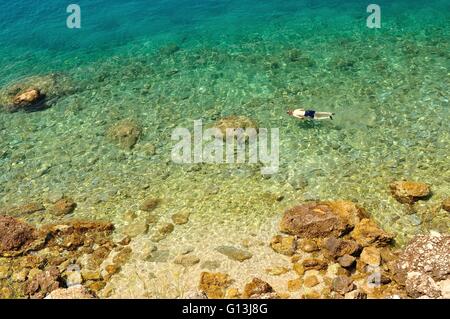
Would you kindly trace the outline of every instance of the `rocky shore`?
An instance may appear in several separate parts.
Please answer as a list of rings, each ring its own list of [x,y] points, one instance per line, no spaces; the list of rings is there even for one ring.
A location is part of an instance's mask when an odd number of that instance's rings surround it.
[[[395,247],[395,235],[386,232],[375,223],[365,209],[350,201],[338,200],[334,201],[313,201],[305,202],[286,210],[279,220],[279,231],[267,244],[273,252],[290,259],[291,267],[274,267],[260,270],[276,278],[290,272],[296,277],[285,282],[286,291],[277,292],[270,283],[257,277],[248,278],[248,283],[242,287],[236,287],[233,278],[227,273],[205,271],[201,273],[198,290],[187,295],[188,298],[296,298],[310,299],[329,298],[339,299],[384,298],[450,298],[450,235],[434,232],[418,235],[402,249]],[[109,296],[105,289],[112,276],[120,272],[133,253],[129,243],[137,236],[146,233],[149,226],[157,220],[152,213],[161,202],[158,198],[150,197],[140,204],[140,209],[149,214],[145,223],[134,222],[118,230],[109,222],[71,220],[42,226],[37,228],[18,217],[26,213],[33,213],[48,210],[56,216],[71,214],[77,205],[69,198],[61,198],[49,207],[36,203],[3,209],[0,218],[0,298],[96,298]],[[429,185],[401,181],[391,185],[392,195],[405,205],[409,205],[430,195]],[[171,216],[174,224],[166,223],[157,228],[151,239],[156,244],[164,240],[166,236],[175,230],[175,225],[183,225],[189,222],[189,213],[181,212]],[[220,246],[215,250],[237,263],[253,258],[252,254],[244,249],[231,246]],[[173,262],[185,268],[194,266],[200,262],[199,258],[191,254],[189,250],[176,257]],[[148,252],[154,259],[157,246]]]

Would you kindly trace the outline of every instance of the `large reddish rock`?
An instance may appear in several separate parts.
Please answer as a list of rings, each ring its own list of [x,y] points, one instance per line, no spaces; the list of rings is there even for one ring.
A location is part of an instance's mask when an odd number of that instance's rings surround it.
[[[360,249],[360,248],[359,244],[355,241],[351,240],[346,240],[333,237],[331,237],[325,240],[325,248],[326,248],[332,257],[336,258],[341,257],[345,255],[353,255],[357,254]]]
[[[280,224],[280,230],[285,233],[305,238],[323,238],[333,236],[338,237],[348,232],[355,227],[356,224],[360,222],[361,218],[366,216],[365,211],[354,203],[346,201],[335,201],[331,202],[309,202],[295,207],[285,212]]]
[[[390,189],[392,194],[398,201],[402,203],[411,204],[415,202],[420,199],[428,197],[431,193],[429,185],[420,182],[408,181],[397,181],[390,184]]]
[[[424,296],[435,298],[448,295],[448,282],[450,279],[450,235],[444,235],[433,232],[429,235],[418,235],[408,244],[400,256],[397,263],[398,278],[406,287],[407,292],[410,297],[416,298]]]
[[[24,288],[24,293],[33,299],[43,299],[46,295],[59,288],[61,284],[60,277],[60,273],[57,267],[53,267],[45,271],[39,273],[27,282]]]
[[[356,225],[354,229],[349,235],[359,244],[364,247],[371,245],[380,246],[386,246],[392,242],[394,236],[384,231],[375,224],[372,220],[368,219],[362,219],[361,222]]]
[[[17,219],[7,216],[0,216],[0,253],[19,250],[24,246],[28,244],[33,241],[36,237],[36,230],[31,226]]]

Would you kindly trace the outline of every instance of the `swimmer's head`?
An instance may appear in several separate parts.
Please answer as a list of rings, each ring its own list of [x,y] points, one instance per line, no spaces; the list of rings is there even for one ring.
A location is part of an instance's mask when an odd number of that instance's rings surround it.
[[[289,115],[293,115],[293,110],[288,110],[287,113]]]

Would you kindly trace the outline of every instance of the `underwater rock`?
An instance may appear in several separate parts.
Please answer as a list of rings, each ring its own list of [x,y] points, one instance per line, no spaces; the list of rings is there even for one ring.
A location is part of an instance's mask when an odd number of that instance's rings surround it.
[[[343,256],[338,258],[337,260],[339,264],[340,265],[345,268],[348,268],[353,266],[356,260],[356,258],[350,255],[345,255]]]
[[[285,236],[277,235],[272,238],[270,245],[272,249],[276,252],[287,256],[291,256],[295,253],[297,244],[294,236]]]
[[[237,261],[242,262],[248,259],[252,258],[253,255],[249,252],[245,250],[237,248],[230,246],[220,246],[215,249],[215,250],[233,260]]]
[[[146,234],[148,230],[148,224],[144,221],[137,221],[123,227],[122,232],[123,234],[132,238],[136,237],[142,234]]]
[[[306,238],[305,239],[301,239],[298,243],[299,248],[303,251],[309,253],[320,250],[315,240]]]
[[[36,230],[31,226],[12,217],[6,216],[0,216],[0,254],[5,253],[11,251],[15,251],[19,250],[23,247],[35,240],[37,236]]]
[[[199,263],[200,261],[201,260],[197,257],[193,255],[183,255],[181,256],[177,256],[174,260],[173,262],[176,264],[181,265],[185,267],[193,266]]]
[[[149,197],[144,200],[144,201],[140,206],[140,210],[148,212],[151,212],[156,209],[159,205],[161,201],[160,199],[153,197]]]
[[[202,269],[214,270],[220,267],[220,262],[218,261],[206,261],[202,263],[201,266]]]
[[[364,210],[351,202],[341,201],[336,201],[332,202],[309,202],[290,209],[284,214],[280,224],[280,230],[285,233],[305,238],[322,238],[330,236],[341,236],[353,228],[365,215]]]
[[[275,267],[269,268],[265,270],[266,273],[273,276],[279,276],[284,274],[290,271],[288,269],[284,267],[277,266]]]
[[[61,288],[54,290],[44,298],[47,299],[94,299],[95,297],[85,288],[81,285],[75,285],[77,286],[72,286],[68,288]]]
[[[175,230],[174,225],[170,223],[165,223],[161,225],[153,235],[151,238],[152,241],[157,242],[158,242],[164,239],[171,233]]]
[[[120,121],[111,127],[110,127],[107,133],[108,138],[115,143],[121,148],[125,150],[131,150],[137,142],[141,134],[141,128],[136,122],[132,120],[127,119]]]
[[[70,214],[74,211],[77,206],[77,204],[70,198],[64,198],[59,200],[50,208],[50,212],[55,215],[60,216]]]
[[[177,52],[181,49],[178,45],[174,43],[171,43],[159,49],[159,54],[163,56],[168,56],[172,55]]]
[[[390,244],[395,236],[387,233],[377,226],[372,220],[368,219],[364,219],[359,223],[357,224],[354,229],[349,235],[359,244],[364,247],[366,247],[370,245],[374,245],[378,247],[386,246]]]
[[[343,295],[353,290],[354,290],[355,286],[353,283],[353,281],[350,277],[346,276],[337,276],[337,277],[333,279],[332,286],[332,290],[342,295]]]
[[[365,247],[362,251],[360,257],[360,261],[363,262],[368,265],[373,266],[375,267],[380,265],[381,263],[381,257],[380,252],[376,247],[370,246],[369,247]]]
[[[21,110],[32,111],[42,109],[53,103],[62,96],[69,94],[74,91],[74,87],[70,78],[61,74],[48,74],[46,75],[32,76],[6,86],[0,89],[0,110],[4,110],[8,112],[13,112]]]
[[[216,273],[202,272],[200,278],[199,290],[205,293],[209,299],[219,299],[225,297],[225,292],[231,283],[231,281],[228,274],[220,273]]]
[[[431,298],[436,298],[440,296],[444,293],[440,288],[444,282],[450,279],[450,236],[433,232],[429,235],[419,235],[412,239],[400,255],[396,266],[401,282],[405,284],[407,292],[410,297],[417,298],[423,296],[427,296]]]
[[[324,260],[317,258],[309,258],[304,260],[303,260],[302,264],[303,268],[305,271],[310,270],[326,270],[328,267],[328,263]]]
[[[258,278],[254,278],[251,282],[245,285],[244,291],[242,296],[245,300],[246,299],[257,297],[262,295],[265,294],[274,292],[273,288],[266,282]]]
[[[319,283],[319,281],[317,277],[313,275],[309,276],[308,275],[305,279],[304,277],[303,285],[306,287],[311,288],[317,286]]]
[[[357,253],[360,249],[360,247],[356,241],[350,240],[339,239],[334,237],[331,237],[326,239],[325,243],[325,247],[334,258],[341,257],[345,255],[353,255]]]
[[[226,133],[227,129],[244,129],[251,128],[255,129],[255,135],[258,128],[258,125],[251,119],[247,117],[243,116],[229,116],[221,119],[216,122],[212,127],[219,129],[223,135],[224,139],[226,137]],[[245,135],[245,137],[251,137],[246,135]]]
[[[60,273],[57,267],[53,267],[49,269],[41,272],[37,274],[30,280],[26,284],[24,288],[24,294],[28,296],[33,299],[43,299],[46,295],[59,288],[61,284],[60,281]]]
[[[423,199],[427,197],[431,194],[430,186],[424,183],[409,181],[397,181],[390,184],[390,189],[393,196],[401,203],[412,204],[418,200]]]
[[[450,212],[450,197],[446,199],[442,202],[442,208],[448,212]]]
[[[26,204],[9,208],[8,208],[4,210],[4,214],[9,215],[15,216],[20,215],[28,215],[32,214],[36,212],[44,211],[45,207],[40,203],[36,202],[33,202]]]
[[[172,220],[175,225],[182,225],[188,223],[190,215],[190,213],[188,212],[179,212],[181,213],[177,213],[171,216]]]
[[[298,279],[289,280],[287,284],[287,288],[289,292],[293,292],[298,291],[302,288],[303,283],[303,279],[301,278],[296,278]]]

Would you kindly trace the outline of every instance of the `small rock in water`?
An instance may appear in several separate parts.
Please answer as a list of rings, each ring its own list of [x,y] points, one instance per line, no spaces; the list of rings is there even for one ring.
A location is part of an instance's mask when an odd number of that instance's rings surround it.
[[[302,251],[309,253],[320,250],[316,242],[317,241],[315,241],[311,239],[303,239],[299,241],[299,245],[298,245]]]
[[[140,209],[147,212],[151,212],[157,208],[161,202],[160,199],[154,197],[150,197],[146,199],[145,199],[143,203],[141,204]]]
[[[295,252],[297,247],[297,243],[294,236],[285,236],[277,235],[272,238],[270,245],[273,250],[278,253],[281,254],[288,256],[292,256]]]
[[[161,225],[159,229],[157,231],[152,237],[152,241],[157,242],[158,242],[164,239],[171,233],[174,231],[174,225],[170,223],[166,223],[162,225]]]
[[[181,265],[185,267],[194,266],[194,265],[199,263],[200,261],[201,260],[197,257],[192,255],[181,255],[183,256],[178,256],[174,259],[174,263],[177,264]]]
[[[420,217],[416,214],[411,214],[413,215],[408,215],[408,219],[413,226],[418,226],[422,224],[422,221]]]
[[[110,128],[107,133],[108,138],[119,145],[123,149],[127,150],[131,150],[137,142],[141,134],[141,129],[135,121],[129,120],[124,120],[117,123]]]
[[[377,226],[372,220],[368,219],[364,219],[356,225],[354,229],[349,235],[359,244],[364,247],[371,245],[375,245],[379,247],[386,246],[391,243],[394,237],[393,235],[387,233]]]
[[[187,212],[181,212],[179,213],[175,213],[177,214],[172,215],[172,221],[177,225],[181,225],[186,224],[189,220],[190,214]]]
[[[170,255],[170,254],[169,250],[158,250],[154,252],[146,259],[146,260],[150,262],[156,262],[158,263],[167,262]]]
[[[343,295],[353,290],[354,290],[354,286],[353,281],[352,279],[346,276],[338,276],[333,280],[332,285],[332,287],[333,291],[334,291],[342,295]]]
[[[445,199],[442,204],[442,208],[448,212],[450,212],[450,197],[446,199]]]
[[[206,261],[202,263],[201,268],[203,269],[214,270],[220,267],[220,262],[218,261]]]
[[[258,278],[254,278],[250,283],[246,284],[245,289],[244,287],[243,297],[244,299],[248,299],[252,297],[256,297],[260,296],[264,294],[271,293],[274,291],[272,287],[266,282]]]
[[[66,279],[66,283],[67,287],[69,287],[77,285],[82,284],[83,280],[81,273],[78,271],[68,271]]]
[[[360,260],[366,264],[375,267],[380,265],[381,261],[381,257],[380,252],[377,248],[370,246],[364,248],[360,256]]]
[[[338,258],[337,260],[340,265],[345,268],[347,268],[353,266],[356,260],[356,258],[350,255],[345,255],[343,256]]]
[[[228,274],[220,273],[216,273],[202,272],[200,279],[199,290],[203,292],[211,299],[219,299],[225,297],[225,292],[231,283],[231,281]]]
[[[253,255],[249,252],[248,251],[237,248],[230,246],[221,246],[216,248],[216,251],[224,255],[225,255],[230,259],[242,262],[248,259],[252,258]]]
[[[319,284],[319,281],[317,277],[313,275],[311,276],[307,276],[309,277],[304,278],[304,282],[303,283],[305,287],[311,288]]]
[[[139,236],[139,235],[147,233],[148,229],[148,224],[144,221],[136,221],[124,227],[122,231],[123,233],[124,234],[132,238]]]
[[[77,204],[70,198],[64,198],[59,200],[52,206],[50,210],[52,214],[59,216],[65,215],[69,214],[73,212],[77,206]]]
[[[266,273],[267,273],[274,276],[279,276],[284,274],[290,271],[286,268],[285,267],[281,267],[277,266],[278,267],[274,267],[266,269]]]
[[[412,204],[418,200],[428,197],[431,193],[430,186],[424,183],[409,181],[398,181],[390,184],[391,193],[399,202],[408,204]]]

